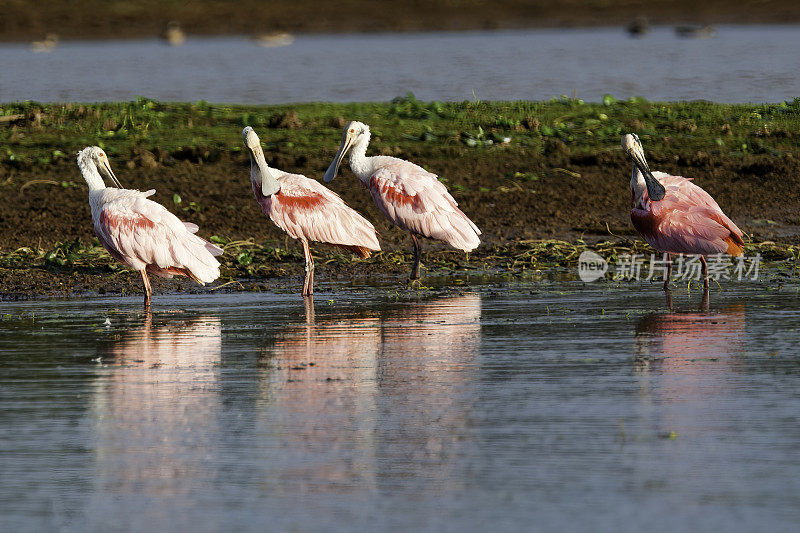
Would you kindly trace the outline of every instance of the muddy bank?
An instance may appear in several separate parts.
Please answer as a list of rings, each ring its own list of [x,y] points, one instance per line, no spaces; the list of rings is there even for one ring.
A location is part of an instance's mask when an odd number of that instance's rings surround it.
[[[18,117],[0,127],[0,141],[8,148],[0,160],[0,285],[4,294],[49,294],[140,290],[137,275],[119,271],[94,240],[85,184],[74,162],[74,152],[88,144],[103,144],[124,187],[157,191],[153,198],[183,219],[199,224],[201,235],[226,247],[222,283],[267,283],[274,288],[302,276],[302,249],[265,218],[253,198],[249,182],[249,161],[241,146],[241,126],[253,124],[261,136],[270,165],[320,180],[336,151],[345,117],[365,120],[374,127],[369,154],[393,155],[416,162],[438,174],[466,213],[483,230],[482,245],[468,257],[433,241],[424,244],[429,275],[491,271],[511,272],[573,265],[582,249],[609,245],[651,253],[636,237],[629,219],[629,178],[632,165],[619,147],[620,132],[638,131],[653,169],[689,177],[714,196],[725,212],[748,234],[749,252],[770,250],[772,260],[795,259],[800,236],[800,100],[774,105],[722,105],[706,103],[649,103],[639,99],[590,105],[574,100],[501,103],[427,103],[408,98],[381,104],[299,104],[292,106],[214,106],[206,104],[164,104],[144,99],[129,103],[89,106],[73,104],[43,105],[33,103],[0,105],[1,115]],[[406,275],[411,260],[409,235],[390,225],[346,166],[329,187],[376,225],[384,252],[363,262],[321,245],[314,246],[318,281]],[[156,289],[193,290],[191,282],[157,282]],[[609,257],[619,252],[603,246]]]
[[[800,20],[800,4],[792,0],[737,1],[710,0],[700,3],[687,0],[662,0],[619,3],[590,0],[566,0],[559,2],[544,0],[508,0],[501,2],[487,2],[479,0],[463,0],[456,2],[428,2],[416,0],[381,2],[366,0],[346,0],[330,3],[301,0],[276,0],[268,4],[255,0],[194,3],[147,0],[132,2],[108,2],[101,0],[83,0],[77,4],[66,0],[42,0],[34,6],[26,0],[9,0],[0,9],[0,38],[7,41],[40,39],[48,32],[58,33],[62,39],[93,39],[154,37],[160,35],[169,21],[179,21],[188,34],[212,35],[256,34],[274,31],[305,33],[452,30],[571,26],[627,25],[637,17],[647,17],[653,24],[796,23]]]
[[[403,156],[421,163],[444,178],[465,213],[483,230],[482,241],[488,248],[530,239],[597,240],[613,236],[635,236],[629,218],[628,182],[631,165],[622,153],[570,157],[554,153],[544,156],[526,152],[460,153],[446,159],[431,160],[411,150]],[[198,224],[204,237],[215,235],[231,241],[246,240],[284,242],[286,236],[263,216],[251,193],[249,183],[249,161],[245,155],[223,156],[214,163],[175,162],[150,168],[138,167],[127,169],[122,161],[114,161],[124,186],[141,190],[158,189],[152,198],[185,219]],[[727,214],[756,241],[798,242],[800,218],[800,164],[796,159],[785,160],[763,155],[719,161],[708,157],[693,162],[653,155],[649,158],[653,168],[671,173],[688,175],[715,197]],[[36,245],[45,248],[78,238],[88,243],[93,237],[87,192],[76,166],[68,159],[52,165],[45,176],[40,171],[6,168],[0,180],[7,180],[0,209],[0,250]],[[389,224],[349,170],[345,169],[330,185],[348,204],[373,222],[387,250],[411,246],[407,234]],[[268,155],[269,164],[320,179],[333,154],[311,154],[304,160]],[[514,177],[523,168],[527,175]],[[429,248],[438,249],[437,243],[428,243]]]
[[[413,260],[412,254],[404,251],[382,251],[367,259],[357,259],[326,246],[312,246],[316,264],[315,285],[317,294],[338,290],[343,284],[389,291],[448,289],[490,284],[505,284],[521,281],[561,281],[577,279],[577,262],[581,252],[588,250],[598,253],[613,265],[620,257],[636,255],[643,258],[645,270],[653,250],[641,241],[618,237],[612,237],[590,244],[580,239],[572,242],[553,240],[522,241],[506,245],[484,245],[469,254],[429,246],[423,253],[422,279],[418,282],[409,283],[408,276]],[[140,274],[116,264],[97,244],[67,243],[50,250],[24,249],[0,255],[0,301],[26,300],[32,298],[119,295],[143,295]],[[184,278],[168,280],[150,276],[154,294],[220,292],[267,292],[300,293],[304,274],[302,251],[294,244],[288,249],[275,241],[260,246],[249,242],[233,242],[224,245],[225,253],[221,258],[221,278],[205,288]],[[761,256],[759,281],[775,287],[797,281],[800,246],[769,242],[749,243],[745,250],[748,266],[756,255]],[[614,275],[614,266],[607,278],[620,283],[640,283]],[[657,276],[650,281],[654,288],[660,288],[661,279]],[[686,282],[675,279],[676,287],[682,287]],[[695,290],[701,288],[700,282],[693,282]]]
[[[433,241],[424,241],[423,285],[431,278],[454,275],[463,280],[486,274],[525,276],[537,271],[549,276],[555,267],[565,267],[573,274],[579,253],[588,248],[611,258],[624,253],[640,253],[647,257],[653,251],[637,237],[629,221],[628,176],[631,164],[620,154],[572,157],[554,154],[531,161],[531,154],[464,155],[424,164],[443,175],[461,206],[483,231],[481,247],[467,255]],[[37,182],[41,173],[15,170],[7,174],[24,187],[5,187],[0,217],[0,299],[12,299],[42,296],[141,294],[139,275],[112,262],[94,238],[85,187]],[[152,168],[123,168],[117,173],[128,187],[143,189],[156,185],[159,191],[152,197],[184,219],[200,224],[200,234],[224,246],[222,277],[213,286],[225,285],[224,291],[297,291],[302,286],[303,258],[299,242],[289,238],[263,216],[249,189],[249,160],[241,156],[223,156],[214,163],[177,162]],[[795,262],[800,253],[798,244],[800,171],[797,161],[755,156],[739,161],[696,161],[688,171],[683,161],[657,156],[650,159],[655,168],[690,174],[716,197],[728,214],[749,234],[747,255],[761,254],[771,260]],[[364,284],[393,281],[402,288],[413,260],[409,235],[390,225],[347,168],[331,185],[351,205],[375,224],[384,251],[364,261],[325,245],[311,245],[317,263],[316,282],[348,281]],[[273,155],[269,164],[320,177],[330,157],[312,157],[304,162]],[[208,290],[184,279],[168,280],[154,279],[155,293]],[[71,162],[62,163],[49,177],[80,182]],[[541,176],[535,180],[505,178],[521,168]],[[403,154],[416,161],[426,161],[422,154]]]

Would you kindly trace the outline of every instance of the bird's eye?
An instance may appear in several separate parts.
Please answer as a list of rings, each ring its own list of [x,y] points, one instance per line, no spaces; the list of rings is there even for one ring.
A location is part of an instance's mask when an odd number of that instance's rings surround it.
[[[354,133],[356,131],[354,129],[350,129],[350,133]]]

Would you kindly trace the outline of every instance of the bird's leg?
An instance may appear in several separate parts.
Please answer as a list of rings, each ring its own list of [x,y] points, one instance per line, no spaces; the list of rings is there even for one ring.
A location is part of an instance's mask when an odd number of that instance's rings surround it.
[[[313,295],[304,298],[304,304],[306,320],[306,325],[314,325],[315,319],[315,315],[314,302]]]
[[[671,254],[667,254],[667,269],[664,277],[664,281],[663,290],[669,293],[670,289],[669,286],[671,278],[672,268],[672,259]]]
[[[313,274],[314,266],[308,243],[304,238],[302,242],[305,260],[305,276],[302,296],[308,296],[313,295]]]
[[[414,264],[410,276],[410,280],[419,280],[420,276],[420,245],[417,236],[412,232],[411,235],[414,247]]]
[[[311,258],[310,265],[310,278],[308,292],[308,296],[313,296],[314,288],[314,278],[315,266],[313,260],[313,255],[312,257],[310,253],[309,256]]]
[[[709,309],[709,291],[707,287],[703,292],[700,309],[702,311],[708,311]]]
[[[143,281],[145,291],[144,300],[144,306],[145,310],[149,310],[150,306],[151,297],[152,291],[149,279],[145,269],[140,271]]]
[[[704,291],[708,292],[709,288],[708,272],[707,263],[705,257],[701,255],[703,282]]]

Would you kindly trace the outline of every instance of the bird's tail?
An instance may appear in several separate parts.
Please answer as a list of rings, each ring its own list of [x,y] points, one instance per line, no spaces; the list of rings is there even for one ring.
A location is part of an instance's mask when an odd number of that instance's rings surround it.
[[[362,246],[348,245],[336,245],[340,248],[348,251],[360,257],[365,259],[370,257],[372,252],[370,249]]]
[[[220,265],[216,257],[222,254],[223,250],[217,246],[191,233],[189,237],[182,240],[178,243],[173,243],[173,256],[176,263],[183,265],[179,269],[185,270],[186,275],[201,284],[210,283],[217,279],[220,274]]]
[[[476,248],[480,245],[480,240],[479,236],[481,232],[473,222],[460,210],[456,209],[455,213],[450,213],[447,217],[449,221],[450,230],[447,233],[447,239],[442,239],[455,248],[465,251],[470,251]]]
[[[205,247],[208,252],[212,254],[211,255],[215,257],[219,256],[223,254],[223,249],[207,241],[205,241]]]
[[[744,252],[744,243],[741,237],[737,234],[731,233],[731,235],[724,239],[728,246],[726,253],[732,256],[743,256]]]

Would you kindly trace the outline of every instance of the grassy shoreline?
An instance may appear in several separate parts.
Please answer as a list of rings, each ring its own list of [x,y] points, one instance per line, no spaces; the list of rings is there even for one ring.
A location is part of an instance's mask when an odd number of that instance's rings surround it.
[[[800,98],[775,104],[718,104],[710,102],[650,102],[638,97],[620,101],[607,94],[602,103],[589,103],[564,96],[547,101],[482,102],[421,102],[410,95],[385,103],[305,103],[278,105],[241,105],[213,104],[203,101],[191,103],[167,103],[140,97],[130,102],[90,104],[48,104],[29,102],[0,104],[0,129],[0,141],[6,150],[1,164],[20,166],[47,165],[88,144],[101,144],[111,155],[134,154],[141,150],[167,151],[174,158],[194,157],[208,161],[219,157],[219,152],[238,153],[242,148],[240,132],[245,125],[265,132],[265,148],[296,155],[330,147],[347,119],[356,117],[372,126],[374,140],[391,146],[400,144],[428,152],[499,146],[509,136],[514,143],[512,147],[545,153],[553,141],[567,143],[570,153],[587,155],[615,151],[621,134],[635,131],[645,141],[648,152],[660,156],[684,155],[702,151],[712,157],[744,157],[748,155],[798,156],[800,128]],[[183,154],[187,147],[198,153]]]
[[[270,279],[296,275],[300,271],[299,249],[265,219],[252,199],[247,182],[248,156],[242,151],[241,128],[252,125],[261,136],[270,165],[319,179],[335,152],[343,125],[352,118],[367,122],[374,132],[369,153],[393,155],[414,161],[439,174],[467,214],[484,230],[483,244],[470,258],[429,243],[425,246],[430,271],[488,268],[507,272],[540,264],[542,268],[574,266],[576,250],[647,249],[635,236],[627,216],[629,163],[618,145],[622,133],[638,132],[653,168],[692,177],[718,200],[722,208],[752,237],[749,251],[767,250],[771,260],[796,261],[800,218],[800,99],[776,104],[718,104],[707,102],[650,102],[637,98],[619,101],[608,95],[601,104],[561,97],[545,102],[421,102],[409,95],[391,102],[342,104],[314,103],[268,106],[157,102],[149,99],[104,104],[45,104],[30,102],[0,104],[0,191],[6,200],[0,208],[0,279],[8,292],[52,292],[45,278],[85,273],[98,288],[104,275],[116,271],[107,255],[94,244],[83,181],[74,163],[74,152],[93,143],[105,148],[124,186],[159,190],[154,198],[183,218],[198,223],[205,238],[214,237],[231,249],[225,257],[225,279]],[[330,185],[377,226],[385,252],[363,263],[319,247],[314,253],[333,267],[332,276],[358,276],[360,272],[403,274],[408,257],[406,236],[386,223],[348,172]]]

